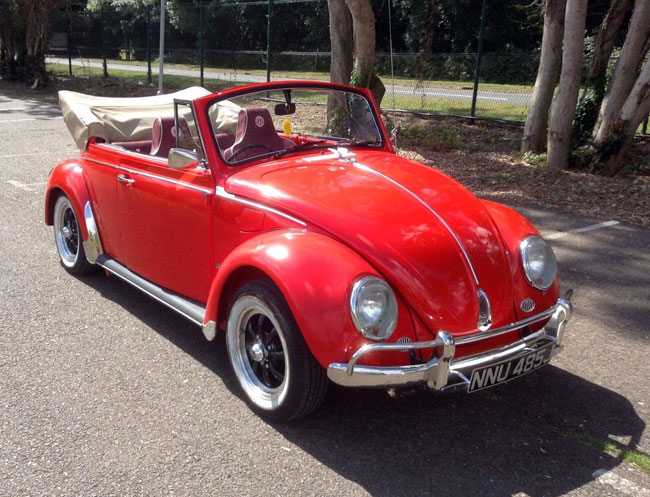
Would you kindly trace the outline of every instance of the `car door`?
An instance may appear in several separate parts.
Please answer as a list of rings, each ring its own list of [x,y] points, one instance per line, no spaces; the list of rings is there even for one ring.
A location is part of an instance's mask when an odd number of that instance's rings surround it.
[[[206,302],[214,270],[211,258],[211,217],[215,198],[213,177],[209,170],[197,162],[181,169],[171,169],[166,158],[126,152],[121,158],[119,172],[117,176],[121,241],[125,254],[123,264],[142,277],[160,286],[200,302]]]

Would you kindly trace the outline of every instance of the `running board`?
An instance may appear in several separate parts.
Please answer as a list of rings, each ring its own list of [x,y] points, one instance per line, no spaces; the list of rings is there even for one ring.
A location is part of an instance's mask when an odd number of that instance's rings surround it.
[[[110,273],[118,277],[185,317],[203,328],[206,309],[202,304],[182,296],[169,290],[163,288],[141,277],[124,266],[115,260],[102,253],[97,259],[95,263],[103,268]]]

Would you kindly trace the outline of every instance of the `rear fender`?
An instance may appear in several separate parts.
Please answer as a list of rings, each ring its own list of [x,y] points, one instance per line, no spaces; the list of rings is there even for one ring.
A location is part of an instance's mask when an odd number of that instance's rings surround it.
[[[212,285],[206,311],[204,332],[209,340],[214,338],[217,326],[225,328],[230,300],[239,287],[247,281],[264,277],[271,279],[285,297],[308,346],[321,365],[327,367],[330,363],[340,361],[366,342],[357,331],[352,321],[349,310],[350,285],[361,275],[377,275],[376,271],[363,259],[353,251],[329,237],[311,232],[292,230],[279,230],[264,233],[241,244],[222,263]]]
[[[57,165],[51,172],[46,186],[45,207],[45,225],[53,225],[53,214],[56,201],[61,194],[65,195],[70,201],[75,211],[83,242],[84,250],[90,263],[94,263],[99,255],[103,252],[91,203],[91,199],[87,185],[83,168],[79,160],[70,160]]]

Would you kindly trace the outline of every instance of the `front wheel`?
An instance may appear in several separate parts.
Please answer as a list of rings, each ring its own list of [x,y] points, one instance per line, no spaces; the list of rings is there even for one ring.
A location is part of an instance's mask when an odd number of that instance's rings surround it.
[[[327,387],[326,373],[310,352],[283,296],[273,284],[265,280],[257,280],[246,284],[236,293],[231,302],[227,328],[227,347],[232,368],[251,408],[263,416],[278,421],[287,421],[307,415],[318,407],[323,400]]]
[[[65,195],[60,195],[57,200],[54,207],[53,220],[55,241],[60,259],[62,264],[67,271],[73,274],[84,274],[93,270],[94,266],[88,262],[83,248],[81,232],[75,211],[69,200]]]

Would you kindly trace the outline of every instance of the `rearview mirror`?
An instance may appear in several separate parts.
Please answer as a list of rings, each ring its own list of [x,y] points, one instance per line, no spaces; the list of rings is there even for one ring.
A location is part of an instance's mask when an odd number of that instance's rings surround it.
[[[282,104],[277,104],[275,107],[275,114],[280,116],[294,114],[296,109],[296,108],[295,104],[291,103],[280,103]]]
[[[175,148],[171,148],[168,155],[168,163],[170,168],[176,169],[180,169],[185,167],[193,163],[198,162],[198,155],[194,152],[185,149]]]

